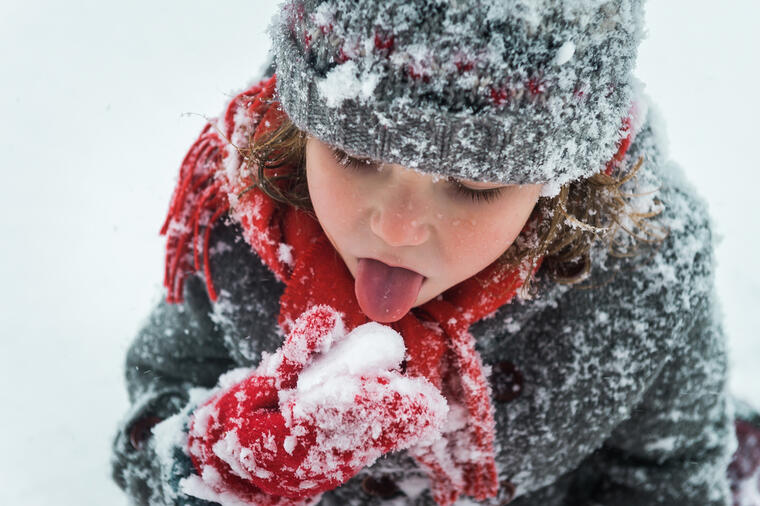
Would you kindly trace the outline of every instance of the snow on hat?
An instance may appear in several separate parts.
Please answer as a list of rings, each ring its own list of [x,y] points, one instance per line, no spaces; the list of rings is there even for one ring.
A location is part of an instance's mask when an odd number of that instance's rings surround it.
[[[286,0],[270,27],[277,67],[277,92],[286,113],[299,128],[345,152],[444,176],[512,184],[551,182],[558,185],[602,171],[625,134],[623,125],[631,105],[635,57],[642,30],[642,0]]]

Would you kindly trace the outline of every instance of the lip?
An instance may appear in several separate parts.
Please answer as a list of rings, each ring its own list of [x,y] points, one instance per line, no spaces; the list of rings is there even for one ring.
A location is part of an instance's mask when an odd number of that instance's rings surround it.
[[[392,261],[385,259],[374,257],[357,257],[357,261],[363,258],[374,260],[385,264],[392,267],[402,268],[419,274],[423,277],[423,281],[428,278],[417,270],[397,262]]]

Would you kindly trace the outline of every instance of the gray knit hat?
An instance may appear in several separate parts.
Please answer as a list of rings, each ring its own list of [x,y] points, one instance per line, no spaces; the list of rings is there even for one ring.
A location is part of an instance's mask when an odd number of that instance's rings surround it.
[[[556,185],[598,173],[616,152],[631,105],[635,57],[642,30],[643,0],[286,0],[270,28],[277,67],[277,92],[286,113],[299,128],[349,153],[445,176],[514,184],[551,182]]]

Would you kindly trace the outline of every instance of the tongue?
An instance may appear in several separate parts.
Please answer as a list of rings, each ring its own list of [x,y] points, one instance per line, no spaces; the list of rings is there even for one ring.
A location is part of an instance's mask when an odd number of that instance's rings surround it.
[[[358,302],[363,312],[371,319],[383,323],[389,323],[401,319],[412,307],[419,293],[423,279],[422,275],[413,271],[398,267],[393,267],[376,260],[360,257],[355,282],[355,291]]]

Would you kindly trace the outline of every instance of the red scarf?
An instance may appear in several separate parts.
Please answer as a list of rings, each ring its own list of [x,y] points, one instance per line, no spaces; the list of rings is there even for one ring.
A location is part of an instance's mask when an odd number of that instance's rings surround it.
[[[168,302],[181,302],[185,275],[200,269],[198,239],[203,228],[203,268],[210,298],[217,301],[208,262],[208,244],[212,224],[227,211],[242,227],[245,239],[278,279],[287,285],[280,300],[279,323],[286,335],[298,316],[314,304],[328,304],[344,314],[348,331],[370,320],[361,312],[355,297],[353,277],[317,222],[306,213],[274,201],[257,188],[240,195],[252,182],[250,173],[242,162],[239,148],[244,148],[279,125],[285,115],[275,97],[275,76],[257,84],[231,101],[223,118],[214,126],[208,124],[183,161],[177,186],[161,234],[167,234],[165,281]],[[497,261],[482,271],[407,314],[391,326],[403,336],[407,349],[406,374],[423,376],[442,391],[452,408],[466,413],[464,426],[450,430],[433,447],[411,449],[410,453],[427,471],[431,479],[434,499],[440,504],[452,504],[462,493],[481,500],[497,495],[499,486],[494,454],[494,420],[489,387],[469,327],[511,300],[531,269],[527,263],[509,270]],[[530,219],[521,234],[535,234],[535,219]]]

